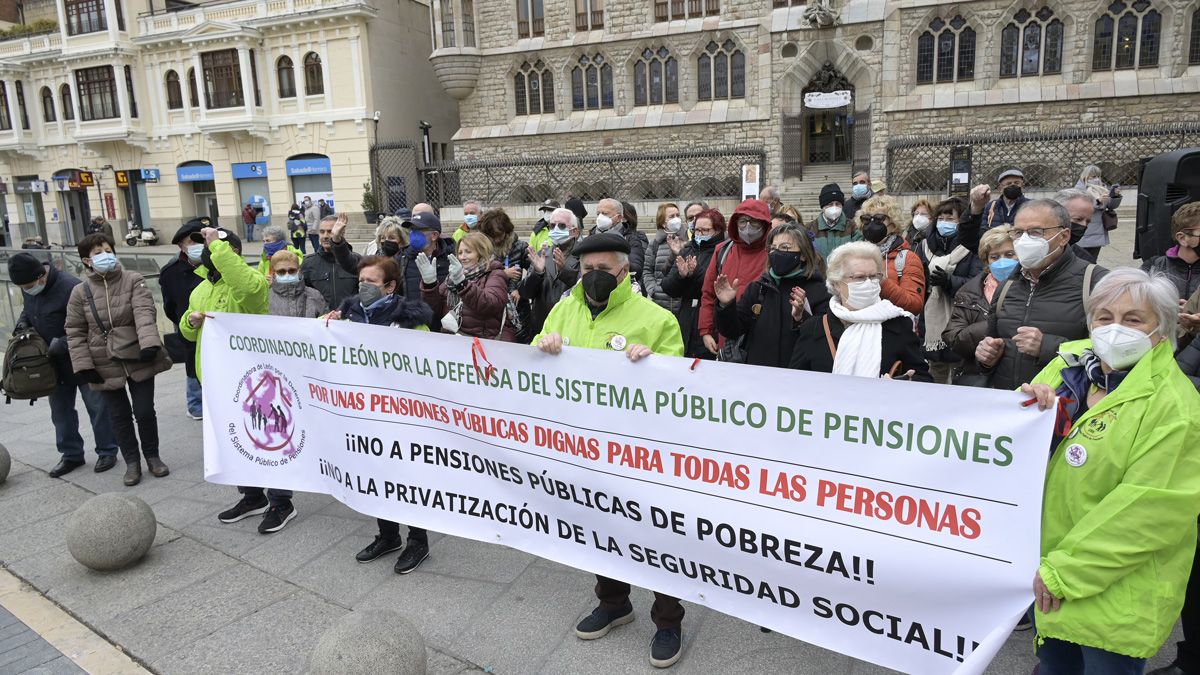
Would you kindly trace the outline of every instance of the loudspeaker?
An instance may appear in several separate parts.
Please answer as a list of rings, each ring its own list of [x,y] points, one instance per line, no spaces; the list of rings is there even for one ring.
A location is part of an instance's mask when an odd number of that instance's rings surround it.
[[[1171,235],[1171,219],[1176,210],[1187,203],[1200,200],[1200,147],[1177,150],[1151,158],[1142,166],[1138,189],[1137,216],[1133,257],[1147,259],[1163,254],[1175,243]]]

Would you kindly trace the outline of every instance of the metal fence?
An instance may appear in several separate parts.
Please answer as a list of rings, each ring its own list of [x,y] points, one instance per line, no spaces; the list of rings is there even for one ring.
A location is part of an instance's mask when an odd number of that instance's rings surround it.
[[[1006,168],[1017,167],[1025,174],[1027,187],[1037,189],[1057,189],[1074,186],[1084,166],[1091,164],[1099,166],[1107,183],[1138,184],[1140,159],[1182,148],[1200,145],[1200,124],[1190,123],[1122,127],[1118,128],[1094,127],[1046,133],[1014,133],[994,135],[976,135],[937,139],[909,137],[893,139],[887,145],[887,183],[892,193],[917,193],[946,192],[950,179],[949,161],[951,148],[969,145],[972,155],[971,183],[994,182],[998,174]]]
[[[422,170],[424,199],[437,207],[473,199],[489,204],[538,204],[547,199],[557,199],[568,193],[588,202],[610,197],[632,200],[672,198],[741,198],[741,167],[745,164],[760,164],[765,172],[766,152],[759,146],[742,145],[672,153],[592,153],[484,161],[450,162],[429,166]]]
[[[415,143],[410,141],[376,142],[371,148],[369,153],[372,181],[371,187],[378,207],[376,211],[390,214],[402,207],[410,208],[421,201],[426,201],[418,169],[419,146]]]

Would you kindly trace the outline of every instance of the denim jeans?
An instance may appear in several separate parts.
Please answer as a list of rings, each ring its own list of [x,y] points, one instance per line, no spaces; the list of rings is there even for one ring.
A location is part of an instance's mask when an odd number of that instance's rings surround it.
[[[159,457],[159,439],[156,415],[154,404],[154,377],[141,382],[128,379],[122,388],[104,392],[111,414],[113,429],[118,439],[122,455],[127,465],[139,462],[141,457]]]
[[[246,237],[246,241],[253,241],[254,231],[255,227],[255,223],[246,223],[245,226]]]
[[[202,389],[199,379],[189,376],[186,380],[186,401],[188,413],[194,416],[202,416]]]
[[[1083,646],[1047,637],[1037,653],[1039,660],[1039,675],[1143,675],[1147,660],[1123,655],[1096,648]]]
[[[63,458],[80,461],[84,460],[84,441],[79,432],[79,418],[76,408],[76,391],[82,397],[91,422],[98,456],[115,456],[117,452],[117,441],[114,434],[107,404],[101,392],[92,390],[88,384],[59,384],[49,398],[52,423],[55,428],[56,445]]]

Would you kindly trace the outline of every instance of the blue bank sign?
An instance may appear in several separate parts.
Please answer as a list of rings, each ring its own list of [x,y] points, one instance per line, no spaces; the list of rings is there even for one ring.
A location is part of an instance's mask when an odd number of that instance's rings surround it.
[[[299,159],[286,161],[286,170],[287,176],[324,175],[331,174],[331,166],[329,158],[317,158],[315,159]]]
[[[237,163],[232,164],[232,175],[234,179],[265,178],[268,174],[266,161],[255,162]]]
[[[177,168],[177,181],[182,182],[209,181],[214,179],[214,173],[212,165],[200,165],[182,166]]]

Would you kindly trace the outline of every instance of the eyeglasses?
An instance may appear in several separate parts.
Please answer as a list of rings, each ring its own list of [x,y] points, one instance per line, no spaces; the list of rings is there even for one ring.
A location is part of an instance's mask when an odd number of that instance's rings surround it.
[[[845,281],[852,283],[856,283],[871,280],[878,282],[882,281],[884,277],[882,274],[870,274],[868,275],[860,274],[845,276]]]
[[[298,273],[298,268],[276,268],[273,272],[277,275],[289,275]]]
[[[794,252],[798,251],[798,247],[790,243],[782,243],[771,246],[770,251]]]
[[[706,236],[711,235],[715,233],[715,229],[710,229],[712,228],[707,229],[695,228],[694,233],[700,236]]]
[[[572,227],[568,224],[558,223],[552,223],[550,228],[557,230],[568,230]]]
[[[1024,230],[1013,228],[1014,239],[1018,238],[1022,233],[1034,239],[1044,239],[1048,231],[1064,229],[1061,225],[1048,228],[1032,228]]]
[[[1192,238],[1200,238],[1200,230],[1187,230],[1179,232],[1187,237]]]

